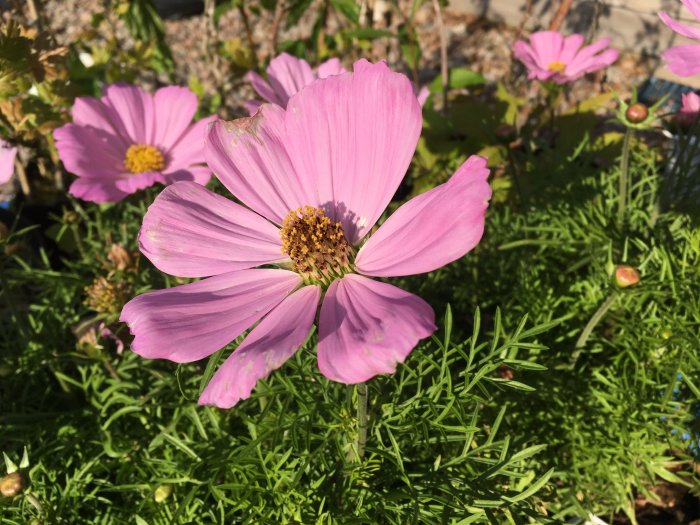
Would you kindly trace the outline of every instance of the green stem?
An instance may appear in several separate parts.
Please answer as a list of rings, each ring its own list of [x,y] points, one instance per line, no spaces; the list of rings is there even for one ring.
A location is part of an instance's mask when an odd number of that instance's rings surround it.
[[[617,292],[615,291],[605,300],[591,318],[580,335],[576,343],[574,351],[571,356],[570,363],[570,368],[574,368],[578,359],[590,336],[593,330],[609,310],[617,296]]]
[[[629,171],[629,158],[631,141],[634,131],[632,128],[627,128],[623,141],[621,163],[620,169],[619,188],[618,202],[617,221],[618,227],[622,229],[624,221],[627,199],[627,191]]]
[[[356,385],[357,403],[357,435],[355,444],[349,455],[350,461],[354,463],[360,463],[364,456],[365,448],[367,439],[368,421],[367,404],[368,406],[368,389],[366,383],[360,383]]]

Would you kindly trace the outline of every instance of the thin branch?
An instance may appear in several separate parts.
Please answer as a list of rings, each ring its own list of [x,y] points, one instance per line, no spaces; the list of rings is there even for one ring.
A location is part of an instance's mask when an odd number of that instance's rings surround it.
[[[433,7],[435,11],[438,26],[440,34],[440,50],[441,72],[443,96],[443,112],[447,111],[448,101],[448,86],[449,82],[448,71],[447,44],[443,19],[439,0],[433,0]]]
[[[550,23],[549,28],[550,31],[558,31],[565,19],[573,4],[573,0],[562,0],[562,1],[557,11],[553,17]]]

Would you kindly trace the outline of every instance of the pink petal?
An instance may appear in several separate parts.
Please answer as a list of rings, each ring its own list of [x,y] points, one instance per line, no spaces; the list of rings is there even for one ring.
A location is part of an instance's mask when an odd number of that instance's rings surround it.
[[[290,99],[285,117],[287,136],[285,144],[297,174],[302,174],[318,192],[318,200],[332,219],[341,221],[346,235],[352,243],[357,243],[371,228],[388,204],[405,174],[415,150],[422,124],[422,114],[411,84],[405,75],[392,72],[385,63],[371,64],[366,61],[358,61],[354,74],[337,75],[315,82]]]
[[[529,74],[528,78],[532,79],[536,78],[540,80],[545,80],[553,76],[554,73],[539,65],[539,61],[531,47],[525,41],[517,41],[513,47],[513,55],[517,58],[527,67]]]
[[[680,0],[685,6],[698,21],[700,21],[700,0]]]
[[[347,72],[338,58],[331,58],[320,65],[317,69],[316,76],[321,79],[334,75],[338,75]]]
[[[561,54],[558,60],[564,64],[568,64],[574,57],[581,47],[584,41],[584,37],[579,34],[572,34],[565,38],[563,44]]]
[[[131,192],[124,191],[116,187],[115,182],[116,179],[104,178],[89,178],[85,177],[76,179],[69,187],[69,193],[78,198],[87,201],[98,203],[113,202],[117,202],[128,196]]]
[[[131,141],[136,144],[153,144],[155,122],[154,115],[154,102],[152,96],[139,87],[126,84],[112,84],[104,88],[103,102],[113,109],[118,116]]]
[[[249,333],[243,343],[231,354],[217,371],[203,392],[198,401],[200,405],[212,405],[222,408],[231,408],[240,400],[248,398],[258,380],[263,379],[289,359],[304,342],[312,326],[320,296],[320,286],[306,286],[290,295],[285,299]]]
[[[111,136],[113,141],[119,150],[125,151],[132,142],[128,137],[119,117],[114,110],[108,105],[99,100],[92,97],[77,97],[71,111],[74,124],[81,126],[88,126],[99,129]]]
[[[608,49],[599,54],[585,59],[575,58],[573,62],[568,65],[563,75],[563,76],[571,80],[579,79],[584,74],[599,70],[609,66],[617,60],[619,53],[617,49]]]
[[[243,102],[243,104],[242,104],[244,108],[248,113],[251,116],[255,114],[261,106],[262,104],[261,102],[254,100],[250,100]]]
[[[123,164],[126,152],[121,142],[117,137],[99,129],[69,123],[54,130],[53,134],[59,156],[67,171],[80,176],[98,178],[123,176],[127,171]]]
[[[163,151],[168,151],[186,131],[192,120],[197,109],[198,103],[196,95],[188,88],[177,86],[169,86],[158,89],[153,98],[155,118],[155,130],[152,144]],[[203,129],[201,133],[202,151],[203,158]]]
[[[279,105],[285,108],[290,97],[297,93],[305,86],[312,83],[316,78],[308,63],[305,60],[294,57],[286,53],[282,53],[273,59],[270,63],[267,69],[269,83],[277,96]]]
[[[164,173],[169,173],[190,167],[196,164],[203,164],[206,162],[204,150],[207,130],[210,123],[216,120],[217,116],[211,116],[202,119],[189,126],[169,149],[165,151],[167,164]]]
[[[430,95],[430,90],[426,87],[422,87],[418,92],[416,96],[418,101],[421,106],[425,106],[424,105]]]
[[[279,230],[268,221],[250,210],[210,191],[195,182],[177,182],[160,193],[145,215],[139,237],[140,250],[158,269],[168,274],[186,277],[204,277],[257,266],[283,260]]]
[[[662,22],[672,30],[681,35],[693,39],[700,39],[700,28],[677,21],[671,18],[666,12],[662,11],[658,13],[658,15]]]
[[[396,364],[403,362],[419,340],[429,336],[436,330],[434,313],[431,307],[420,298],[391,285],[354,274],[350,274],[333,282],[328,289],[321,307],[319,326],[318,361],[320,371],[329,379],[348,384],[363,382],[378,374],[395,372]]]
[[[534,56],[541,69],[547,70],[549,65],[553,62],[559,61],[564,40],[560,33],[552,31],[542,31],[531,34],[530,39],[530,43],[534,52]]]
[[[11,179],[14,173],[14,164],[17,151],[17,147],[12,147],[6,142],[0,139],[0,184],[5,184]]]
[[[219,275],[189,284],[143,294],[133,299],[123,307],[120,320],[128,324],[135,338],[132,344],[132,350],[144,358],[162,358],[177,362],[192,362],[208,356],[232,341],[276,306],[301,283],[300,277],[293,272],[273,269],[249,269]]]
[[[379,229],[372,235],[359,252],[355,261],[355,267],[363,274],[380,277],[408,275],[432,271],[463,256],[477,245],[483,234],[485,214],[491,194],[485,157],[471,156],[448,181],[410,200],[393,213]]]
[[[251,71],[246,74],[245,78],[250,82],[256,92],[266,101],[277,105],[281,105],[280,99],[272,87],[261,76],[254,72]]]
[[[286,135],[284,123],[285,111],[278,106],[264,104],[254,116],[230,121],[218,121],[211,125],[206,136],[205,153],[208,165],[231,193],[252,209],[272,221],[281,224],[289,211],[307,205],[317,206],[317,201],[312,180],[300,178],[292,165],[285,147]]]
[[[158,172],[143,172],[132,174],[130,173],[123,177],[114,180],[114,184],[116,188],[126,193],[131,194],[143,189],[150,187],[157,183],[166,184],[167,182],[162,173]]]
[[[166,173],[164,173],[165,183],[167,184],[171,184],[175,182],[186,181],[191,181],[204,186],[211,180],[212,172],[205,164],[204,166],[192,166],[175,171]]]
[[[662,54],[662,57],[667,63],[668,68],[674,73],[682,77],[691,76],[700,73],[700,45],[684,45],[671,47]]]

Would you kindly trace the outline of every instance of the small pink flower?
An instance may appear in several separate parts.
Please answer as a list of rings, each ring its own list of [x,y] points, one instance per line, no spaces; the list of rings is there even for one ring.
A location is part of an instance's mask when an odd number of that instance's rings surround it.
[[[671,47],[662,54],[662,58],[666,61],[669,68],[673,73],[683,77],[690,76],[700,73],[700,44],[690,44]],[[663,23],[675,32],[683,36],[696,40],[700,40],[700,28],[688,25],[677,21],[672,18],[664,11],[657,13]],[[700,0],[680,0],[694,17],[700,22]]]
[[[187,88],[175,86],[161,88],[152,96],[139,87],[123,84],[113,84],[105,87],[103,98],[77,97],[72,109],[73,122],[56,129],[54,135],[59,155],[66,169],[78,177],[70,187],[69,192],[79,198],[94,202],[116,202],[130,194],[157,183],[168,184],[178,181],[193,181],[205,185],[211,176],[211,170],[204,165],[203,143],[206,126],[214,117],[209,117],[190,124],[197,109],[197,96]]]
[[[575,34],[565,37],[558,32],[548,31],[542,31],[531,34],[529,44],[523,41],[517,41],[514,45],[513,49],[515,57],[525,64],[529,71],[529,79],[537,79],[543,81],[550,81],[560,85],[573,82],[586,74],[606,67],[616,61],[619,52],[613,48],[607,49],[611,38],[604,38],[590,45],[582,47],[584,40],[583,35]]]
[[[179,182],[165,189],[147,211],[139,238],[141,251],[163,272],[184,277],[207,277],[201,281],[137,296],[124,307],[121,316],[135,337],[132,349],[143,357],[190,363],[212,354],[254,326],[245,339],[217,371],[198,402],[227,408],[250,396],[255,384],[289,359],[309,335],[320,303],[317,357],[321,373],[333,381],[352,384],[395,370],[420,340],[436,331],[434,311],[423,299],[374,278],[409,275],[432,271],[465,255],[478,243],[484,231],[484,215],[491,195],[485,158],[471,156],[446,183],[420,195],[397,209],[370,237],[370,232],[386,208],[409,167],[422,127],[421,109],[407,77],[390,71],[385,63],[373,64],[361,59],[353,71],[317,81],[290,98],[287,110],[265,103],[253,117],[212,124],[207,135],[206,158],[213,172],[247,208],[193,183]]]
[[[675,119],[680,126],[687,127],[693,126],[700,114],[700,96],[693,92],[690,92],[682,95],[682,105],[680,111],[676,112]]]
[[[267,102],[286,108],[289,99],[303,88],[318,79],[323,79],[333,75],[337,75],[347,72],[338,58],[332,58],[322,63],[314,74],[309,63],[302,59],[290,55],[285,52],[272,59],[267,70],[268,82],[255,72],[251,71],[247,73],[246,78],[252,85],[256,92]],[[244,103],[245,108],[252,116],[262,103],[253,99]],[[428,88],[424,87],[416,95],[422,107],[430,94]]]
[[[4,184],[10,181],[14,173],[14,165],[17,152],[17,148],[12,146],[7,142],[1,139],[0,140],[0,184]]]

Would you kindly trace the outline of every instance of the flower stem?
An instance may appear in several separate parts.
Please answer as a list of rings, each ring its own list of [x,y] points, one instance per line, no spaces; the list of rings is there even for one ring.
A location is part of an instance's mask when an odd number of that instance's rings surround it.
[[[357,435],[355,444],[348,454],[348,461],[355,463],[360,463],[364,456],[365,448],[367,439],[368,419],[367,407],[368,403],[368,389],[366,383],[360,383],[356,385],[357,405]]]
[[[617,223],[619,228],[622,229],[624,221],[627,199],[627,190],[629,171],[629,159],[631,140],[634,133],[633,129],[628,127],[625,133],[622,148],[622,153],[620,170],[618,202]]]
[[[617,296],[617,292],[613,292],[608,297],[601,305],[591,318],[581,333],[576,343],[574,351],[571,356],[570,361],[570,368],[573,369],[593,330],[598,324],[611,307],[614,301]]]

